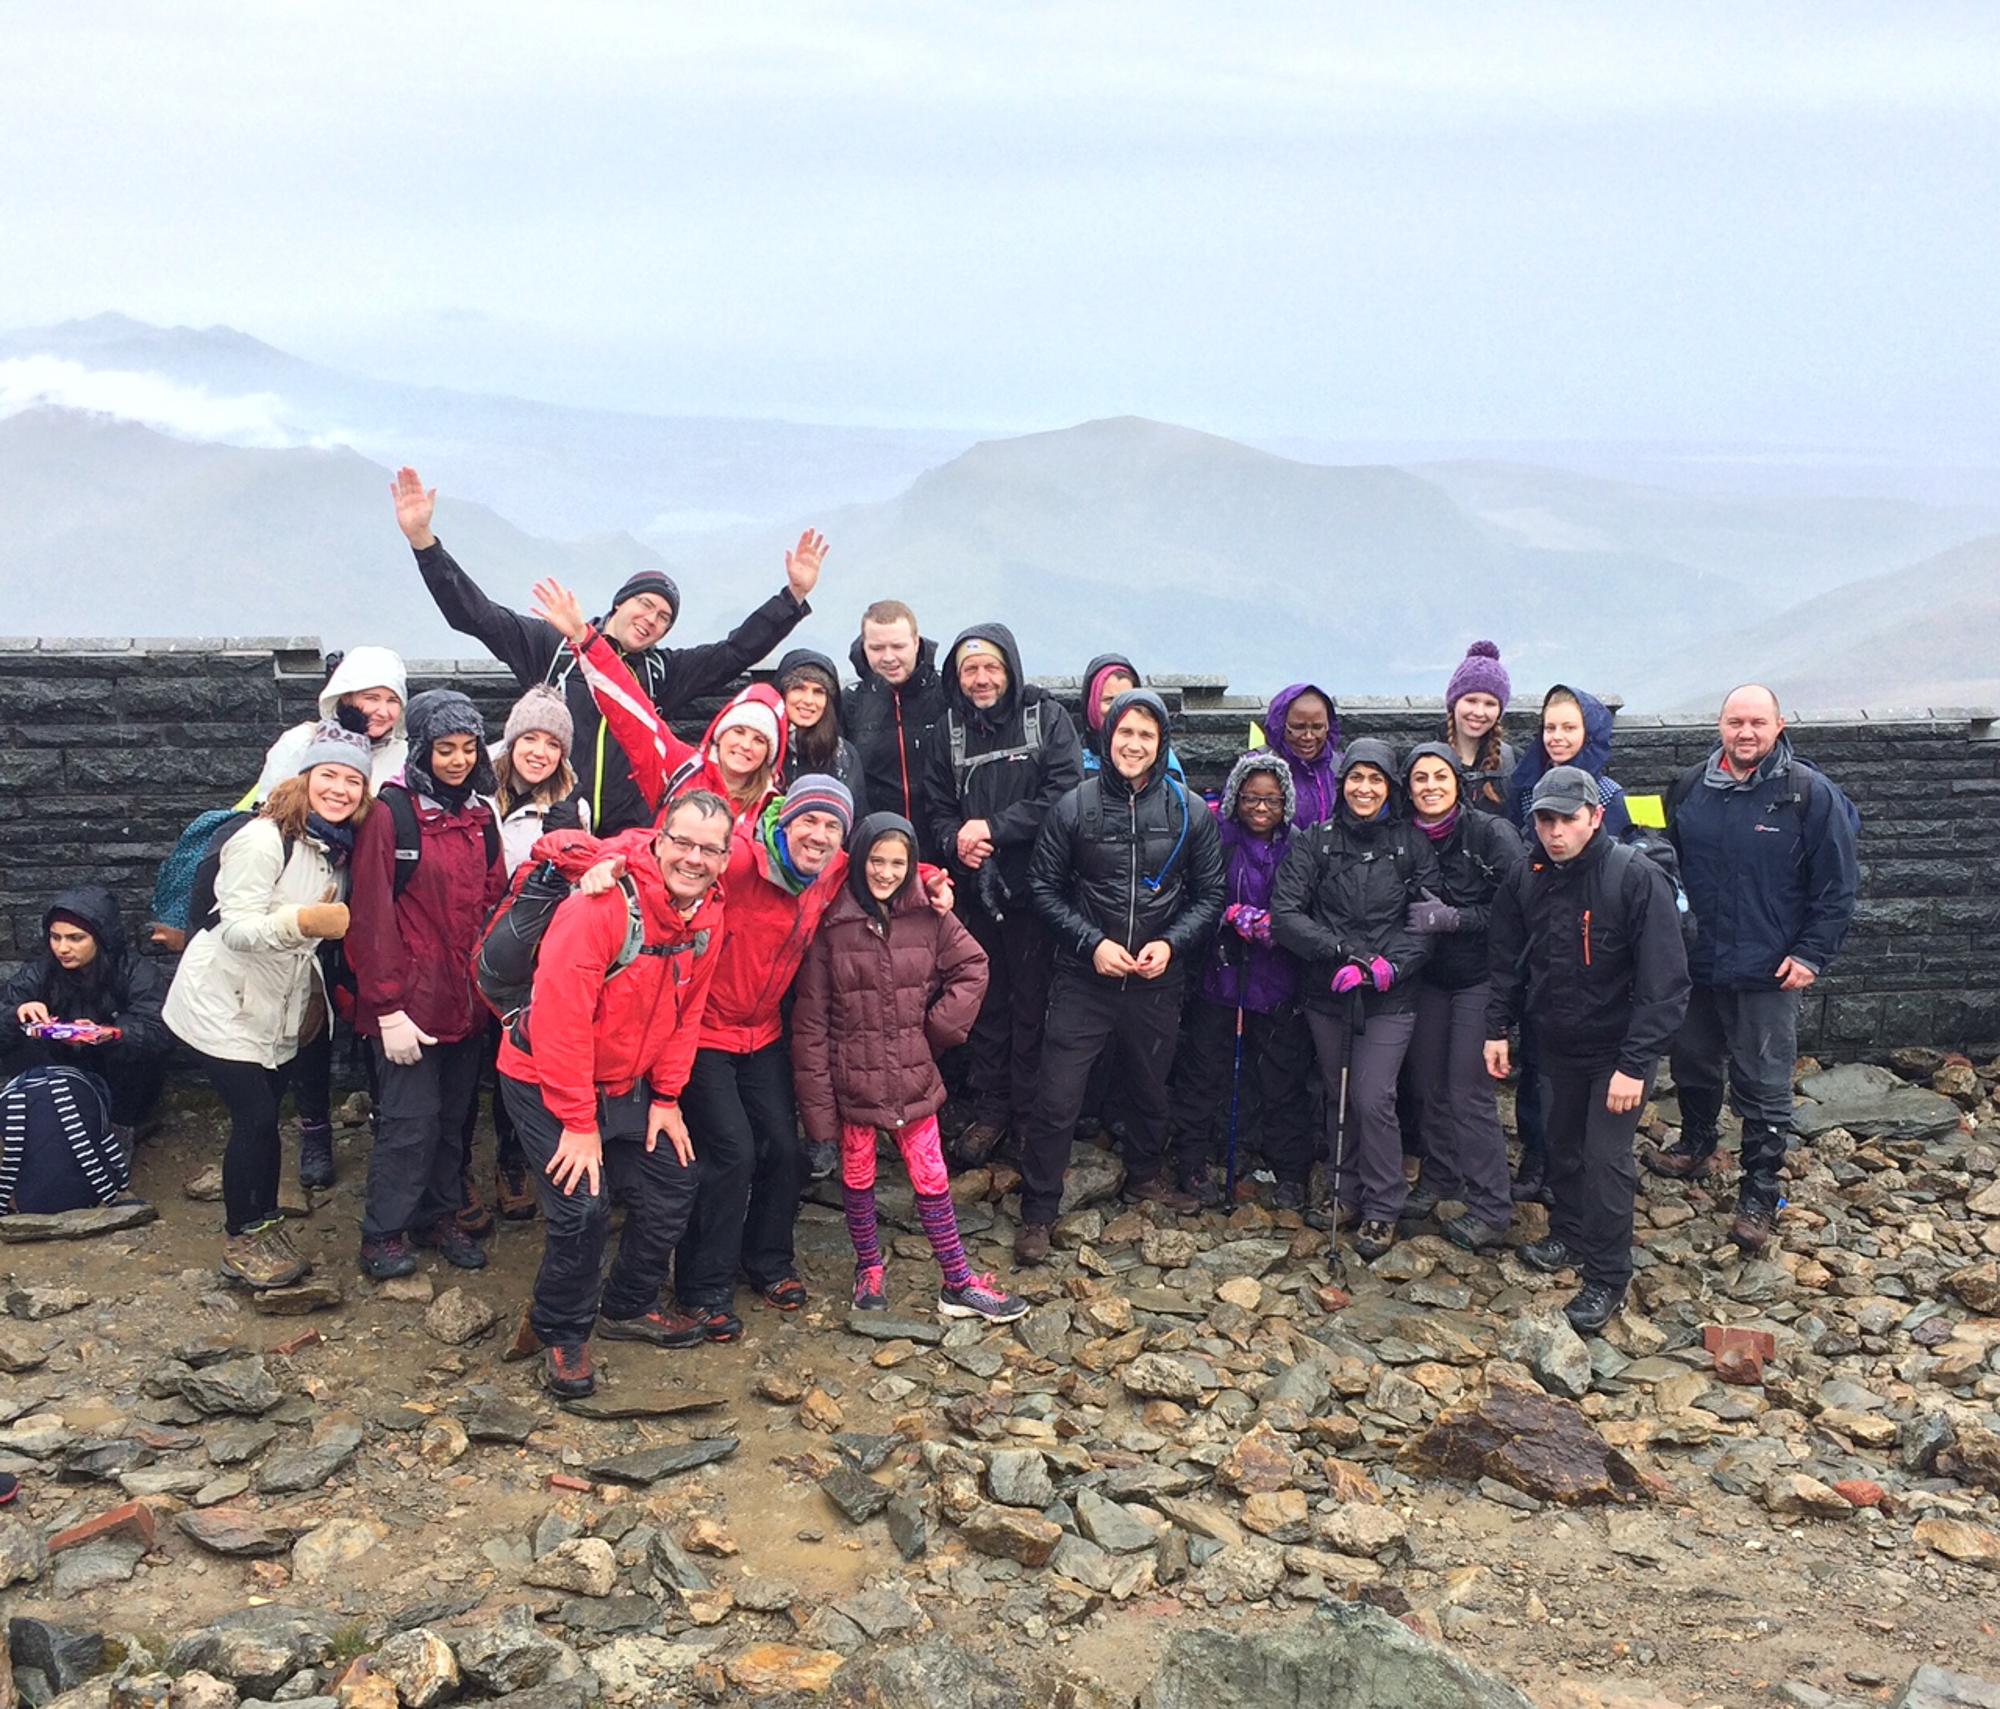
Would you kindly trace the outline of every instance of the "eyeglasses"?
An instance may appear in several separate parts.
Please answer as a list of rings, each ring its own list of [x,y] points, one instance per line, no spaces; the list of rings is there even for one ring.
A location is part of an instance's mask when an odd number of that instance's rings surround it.
[[[1245,794],[1238,797],[1239,810],[1256,810],[1278,812],[1283,811],[1283,798],[1278,796],[1262,796]]]
[[[729,853],[728,847],[705,844],[668,832],[663,832],[664,839],[682,856],[695,855],[712,864],[718,864],[727,860]]]
[[[1330,724],[1326,722],[1298,723],[1287,721],[1284,727],[1285,734],[1289,737],[1327,736],[1330,732]]]

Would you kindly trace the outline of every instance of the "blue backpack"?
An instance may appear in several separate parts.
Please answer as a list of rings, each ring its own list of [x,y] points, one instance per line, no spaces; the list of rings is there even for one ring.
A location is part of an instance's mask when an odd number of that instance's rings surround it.
[[[52,1066],[26,1070],[0,1088],[0,1217],[12,1213],[60,1213],[112,1202],[123,1193],[130,1181],[130,1163],[112,1128],[110,1090],[99,1076],[77,1068]]]

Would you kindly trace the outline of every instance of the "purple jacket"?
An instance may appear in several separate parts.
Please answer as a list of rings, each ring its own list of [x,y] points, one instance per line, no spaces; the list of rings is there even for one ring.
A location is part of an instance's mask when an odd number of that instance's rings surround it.
[[[1316,825],[1335,816],[1339,803],[1338,765],[1342,740],[1335,697],[1313,683],[1296,683],[1281,690],[1270,702],[1262,724],[1269,750],[1285,761],[1296,793],[1296,811],[1289,816],[1288,828]],[[1285,739],[1284,728],[1287,714],[1293,702],[1307,691],[1320,695],[1329,707],[1330,733],[1325,747],[1318,758],[1309,762],[1296,755]]]
[[[1216,810],[1228,877],[1225,905],[1240,903],[1268,910],[1274,879],[1286,853],[1299,799],[1288,764],[1268,749],[1245,753],[1233,766]],[[1199,990],[1203,1001],[1266,1015],[1291,1002],[1297,990],[1297,960],[1277,946],[1244,941],[1227,922],[1220,925]],[[1284,823],[1268,842],[1254,837],[1234,818],[1238,795],[1245,781],[1256,772],[1265,772],[1278,780],[1285,799]]]

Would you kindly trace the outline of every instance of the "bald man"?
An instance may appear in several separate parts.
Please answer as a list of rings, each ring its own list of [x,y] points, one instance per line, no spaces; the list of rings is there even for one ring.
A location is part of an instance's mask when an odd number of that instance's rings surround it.
[[[1667,792],[1668,835],[1679,853],[1682,879],[1697,925],[1690,1006],[1671,1057],[1682,1117],[1681,1137],[1672,1148],[1647,1152],[1643,1160],[1652,1173],[1681,1178],[1705,1176],[1713,1166],[1725,1087],[1742,1125],[1742,1178],[1730,1238],[1749,1255],[1762,1251],[1772,1237],[1780,1196],[1779,1178],[1793,1123],[1792,1080],[1800,999],[1831,966],[1852,920],[1857,892],[1856,815],[1839,788],[1794,754],[1776,694],[1760,684],[1746,684],[1730,692],[1718,717],[1719,744],[1704,764],[1689,768]]]

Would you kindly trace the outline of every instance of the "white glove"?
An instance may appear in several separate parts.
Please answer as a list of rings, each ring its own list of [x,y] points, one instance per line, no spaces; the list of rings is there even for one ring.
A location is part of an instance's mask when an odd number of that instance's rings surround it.
[[[392,1011],[380,1016],[380,1035],[385,1055],[390,1062],[402,1066],[413,1066],[421,1060],[423,1045],[435,1045],[437,1040],[424,1032],[402,1011]]]

